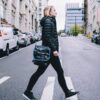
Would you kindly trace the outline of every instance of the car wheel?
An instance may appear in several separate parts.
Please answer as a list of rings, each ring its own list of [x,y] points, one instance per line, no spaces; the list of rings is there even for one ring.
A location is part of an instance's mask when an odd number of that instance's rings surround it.
[[[97,44],[100,44],[100,40],[98,38],[97,40]]]
[[[3,50],[0,50],[0,56],[1,58],[4,54]]]
[[[98,39],[98,43],[100,46],[100,39]]]
[[[25,42],[25,48],[27,46],[27,42]]]
[[[8,56],[9,56],[10,53],[9,46],[6,47],[6,53],[5,51],[7,57]]]
[[[98,43],[98,39],[96,37],[95,42],[97,45]]]
[[[30,41],[31,45],[33,43],[33,39],[31,39]]]
[[[91,39],[91,42],[93,42],[93,39]]]
[[[19,44],[17,42],[16,50],[19,50]]]

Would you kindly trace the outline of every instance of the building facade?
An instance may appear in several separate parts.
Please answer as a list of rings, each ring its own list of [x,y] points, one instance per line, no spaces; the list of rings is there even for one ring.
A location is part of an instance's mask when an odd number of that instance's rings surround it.
[[[72,3],[68,4],[67,2],[66,7],[66,14],[65,19],[66,17],[65,22],[65,30],[66,32],[70,32],[71,27],[76,26],[74,25],[83,26],[83,21],[84,23],[83,19],[84,15],[84,8],[79,6],[79,4],[77,3]]]
[[[3,4],[2,0],[0,0],[0,19],[3,18]]]
[[[100,26],[100,0],[88,0],[88,18],[87,29],[87,33],[93,33],[93,30],[97,30],[97,32]]]
[[[30,32],[35,31],[35,16],[36,18],[35,13],[36,6],[34,0],[1,0],[3,5],[3,12],[2,25],[10,25],[17,28],[23,32]]]
[[[50,0],[37,0],[37,30],[38,28],[37,32],[41,32],[41,28],[40,23],[41,18],[44,16],[43,13],[44,8],[48,5],[48,1]]]

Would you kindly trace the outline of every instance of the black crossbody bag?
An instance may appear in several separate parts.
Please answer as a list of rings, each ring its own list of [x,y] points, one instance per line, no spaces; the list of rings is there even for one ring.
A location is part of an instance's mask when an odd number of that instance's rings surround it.
[[[35,48],[33,50],[33,63],[36,65],[46,65],[50,59],[51,49],[49,47],[41,45],[35,45]]]

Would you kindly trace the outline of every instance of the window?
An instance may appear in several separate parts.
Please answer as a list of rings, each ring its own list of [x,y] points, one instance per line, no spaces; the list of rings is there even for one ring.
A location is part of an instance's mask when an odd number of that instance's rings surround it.
[[[96,8],[94,5],[93,10],[94,13],[96,9]]]
[[[39,8],[39,12],[41,12],[41,8]]]
[[[22,15],[20,13],[19,18],[19,22],[21,26],[22,20]]]
[[[15,4],[16,2],[16,0],[12,0],[12,3]]]
[[[39,6],[42,6],[41,2],[40,4],[39,2]]]
[[[25,6],[26,10],[28,8],[26,4]]]
[[[4,10],[3,9],[4,19],[6,16],[7,5],[6,2],[3,6]]]
[[[93,23],[95,20],[95,14],[93,17]]]
[[[12,10],[12,20],[11,20],[13,25],[15,25],[15,12],[16,11]]]
[[[40,17],[43,15],[39,14],[39,18]]]

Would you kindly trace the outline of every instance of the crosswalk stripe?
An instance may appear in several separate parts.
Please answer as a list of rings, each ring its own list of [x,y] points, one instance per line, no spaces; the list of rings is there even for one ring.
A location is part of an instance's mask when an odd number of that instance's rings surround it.
[[[45,87],[43,91],[43,93],[41,97],[41,100],[53,100],[53,94],[55,81],[55,77],[48,77],[48,79]],[[72,81],[70,77],[65,77],[67,86],[69,86],[67,87],[73,91],[75,91]],[[78,100],[77,95],[74,96],[67,99],[68,100]]]
[[[43,93],[41,97],[41,100],[53,100],[53,93],[55,81],[55,77],[48,77],[48,79],[45,87],[43,91]]]
[[[68,86],[68,88],[73,90],[74,91],[75,91],[72,81],[70,77],[65,77],[67,86]],[[68,100],[78,100],[77,95],[74,96],[69,98]]]
[[[10,78],[9,76],[5,76],[0,79],[0,84],[4,83],[6,81]]]

